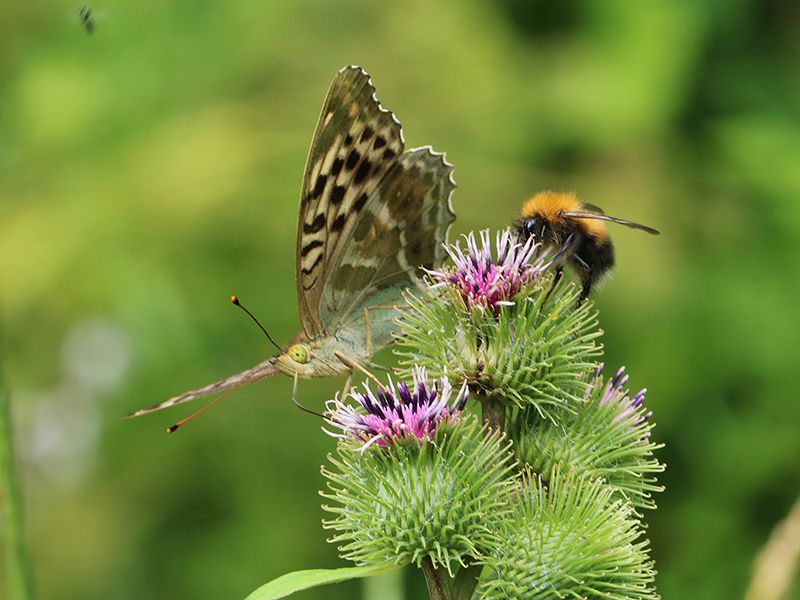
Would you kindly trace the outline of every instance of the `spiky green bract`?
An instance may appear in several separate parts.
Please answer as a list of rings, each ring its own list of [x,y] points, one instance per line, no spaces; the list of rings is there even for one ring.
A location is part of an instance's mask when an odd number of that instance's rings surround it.
[[[606,383],[599,373],[591,381],[589,393],[581,403],[572,407],[576,410],[560,410],[554,421],[544,419],[534,411],[527,411],[510,426],[509,434],[514,442],[514,449],[517,459],[545,477],[557,466],[582,474],[593,480],[602,479],[613,491],[615,495],[631,502],[635,507],[653,509],[657,507],[651,493],[664,490],[656,481],[656,475],[665,469],[654,456],[654,451],[663,446],[652,442],[650,434],[654,424],[642,402],[645,389],[632,397],[625,386],[627,376],[622,377],[622,369]]]
[[[503,435],[482,428],[474,416],[464,416],[454,425],[442,425],[429,440],[401,439],[386,447],[370,446],[362,451],[363,443],[349,438],[339,441],[335,457],[328,455],[333,468],[321,468],[328,481],[328,490],[321,494],[333,503],[322,508],[334,514],[334,519],[322,522],[324,526],[337,532],[330,541],[338,544],[343,556],[361,565],[392,563],[419,565],[428,556],[436,568],[444,567],[452,576],[455,567],[483,555],[492,542],[489,525],[507,509],[509,476],[514,467],[508,442]]]
[[[494,521],[499,544],[485,563],[490,568],[490,576],[479,587],[479,597],[487,599],[550,600],[554,598],[656,599],[653,563],[648,554],[648,542],[641,540],[641,531],[631,505],[621,500],[613,501],[610,487],[575,474],[554,470],[547,488],[539,477],[524,476],[510,516]]]
[[[442,286],[428,291],[426,296],[419,298],[409,293],[405,296],[411,309],[404,312],[397,352],[403,366],[422,365],[434,376],[447,375],[453,381],[467,380],[493,401],[522,408],[530,407],[547,419],[554,410],[581,400],[587,387],[585,373],[593,371],[603,346],[597,340],[603,332],[598,327],[597,314],[590,300],[575,308],[578,292],[574,285],[561,283],[547,296],[552,284],[552,274],[545,274],[534,279],[513,298],[513,305],[500,307],[499,313],[469,309],[462,296],[450,286]]]

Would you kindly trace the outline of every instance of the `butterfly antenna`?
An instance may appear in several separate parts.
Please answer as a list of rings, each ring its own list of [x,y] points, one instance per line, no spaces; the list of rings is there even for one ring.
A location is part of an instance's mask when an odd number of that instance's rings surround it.
[[[173,424],[166,429],[167,433],[172,433],[184,424],[198,416],[218,403],[239,387],[242,384],[240,384],[230,388],[230,389],[226,391],[217,398],[199,410],[187,417]]]
[[[231,295],[231,302],[236,306],[242,309],[258,326],[266,336],[271,343],[277,348],[279,352],[283,350],[273,339],[267,331],[254,315],[243,305],[240,302],[236,295]]]

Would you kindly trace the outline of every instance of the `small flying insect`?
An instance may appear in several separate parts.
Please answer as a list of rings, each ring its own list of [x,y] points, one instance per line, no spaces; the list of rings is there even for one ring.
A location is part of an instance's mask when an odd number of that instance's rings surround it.
[[[578,302],[579,306],[587,299],[592,289],[615,264],[613,245],[608,234],[605,222],[613,222],[656,235],[661,233],[654,228],[630,221],[606,215],[599,207],[583,202],[573,193],[559,193],[544,190],[523,203],[520,216],[513,225],[521,239],[526,240],[532,237],[546,249],[557,249],[563,255],[558,266],[551,291],[560,280],[563,274],[564,263],[568,263],[581,280],[582,290]]]
[[[78,16],[80,20],[82,26],[88,35],[93,34],[95,25],[95,21],[93,13],[91,7],[84,3],[80,8],[78,12]]]

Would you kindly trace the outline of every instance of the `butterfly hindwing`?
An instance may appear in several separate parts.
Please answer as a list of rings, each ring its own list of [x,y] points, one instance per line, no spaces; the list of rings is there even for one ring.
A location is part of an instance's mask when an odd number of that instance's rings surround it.
[[[434,152],[429,146],[405,152],[383,179],[367,201],[341,252],[331,268],[331,274],[323,290],[320,311],[321,322],[330,330],[334,331],[346,323],[363,319],[363,309],[368,306],[402,304],[402,290],[417,285],[421,267],[432,268],[441,264],[445,254],[442,244],[446,239],[448,230],[455,217],[449,200],[456,185],[451,175],[453,168],[442,154]],[[378,349],[392,340],[388,327],[381,328],[373,326],[373,348]],[[384,310],[370,317],[372,325],[395,319],[396,312]]]
[[[404,141],[401,127],[394,114],[381,107],[375,95],[375,89],[367,73],[359,67],[347,67],[339,71],[327,94],[311,145],[302,186],[297,238],[296,271],[298,303],[302,325],[307,335],[313,339],[327,333],[319,313],[320,299],[332,265],[355,224],[368,199],[403,151]]]

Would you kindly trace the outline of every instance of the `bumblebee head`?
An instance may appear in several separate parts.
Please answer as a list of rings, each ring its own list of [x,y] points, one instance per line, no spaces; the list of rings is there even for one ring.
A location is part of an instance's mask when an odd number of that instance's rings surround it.
[[[515,228],[518,235],[522,241],[527,241],[532,236],[536,242],[540,243],[544,241],[544,237],[546,233],[546,222],[536,215],[525,217],[521,217],[515,221]]]

